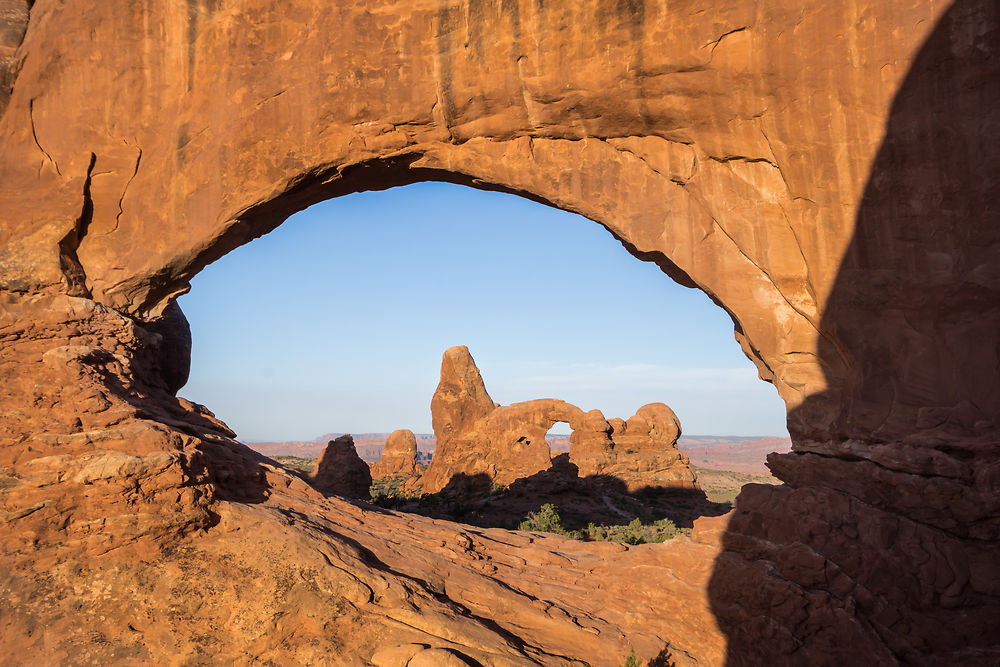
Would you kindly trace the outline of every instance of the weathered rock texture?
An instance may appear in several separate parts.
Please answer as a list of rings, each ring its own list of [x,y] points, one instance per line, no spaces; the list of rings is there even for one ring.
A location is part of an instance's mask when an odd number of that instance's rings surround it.
[[[318,458],[313,472],[309,479],[310,485],[323,492],[358,499],[370,499],[370,488],[372,484],[372,477],[368,464],[361,459],[356,450],[352,436],[345,434],[329,442]]]
[[[668,640],[682,659],[739,664],[910,663],[997,663],[1000,590],[995,564],[1000,532],[1000,344],[1000,210],[998,8],[995,0],[826,2],[387,1],[153,0],[132,4],[5,0],[0,3],[0,485],[0,588],[4,660],[162,662],[166,656],[203,655],[207,661],[362,662],[383,648],[412,643],[459,650],[486,664],[619,660],[630,643],[647,656]],[[794,452],[770,458],[785,486],[745,489],[722,541],[705,599],[708,547],[686,542],[623,552],[372,513],[326,498],[242,449],[208,412],[171,395],[184,372],[182,317],[169,305],[203,266],[324,197],[436,178],[517,193],[581,214],[605,226],[632,254],[705,291],[733,317],[738,342],[787,403]]]
[[[417,444],[416,439],[412,431],[403,429],[394,431],[388,436],[380,461],[370,464],[371,475],[373,479],[379,479],[395,477],[412,478],[417,476],[420,472],[417,463]]]
[[[580,476],[603,475],[614,477],[625,482],[629,490],[650,486],[694,489],[698,486],[687,455],[677,449],[677,441],[681,434],[680,423],[673,411],[663,403],[652,403],[642,407],[627,421],[616,418],[607,421],[609,432],[592,429],[584,438],[584,432],[571,434],[570,460],[577,466]],[[600,424],[599,416],[595,415],[589,424]]]
[[[494,482],[506,485],[552,467],[552,455],[544,435],[558,422],[569,423],[571,430],[569,459],[576,467],[580,476],[609,475],[624,481],[630,490],[650,485],[697,489],[696,480],[685,455],[676,448],[681,426],[670,408],[661,403],[644,406],[626,424],[619,419],[621,443],[611,437],[612,427],[599,410],[586,412],[564,401],[553,399],[539,399],[502,406],[495,404],[489,396],[479,370],[466,346],[458,346],[447,349],[443,356],[440,381],[431,403],[433,424],[437,446],[432,462],[421,478],[422,490],[431,494],[446,488],[453,480],[484,475]]]

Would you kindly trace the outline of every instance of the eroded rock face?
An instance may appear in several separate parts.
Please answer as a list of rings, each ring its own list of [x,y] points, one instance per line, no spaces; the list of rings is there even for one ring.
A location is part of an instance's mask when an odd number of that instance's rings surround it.
[[[693,489],[699,488],[688,457],[676,447],[681,433],[680,423],[673,411],[663,403],[653,403],[641,407],[634,416],[626,421],[617,418],[603,422],[599,411],[591,411],[581,427],[580,435],[575,430],[571,436],[570,461],[578,467],[580,476],[604,475],[623,480],[630,491],[648,486]]]
[[[381,459],[377,462],[370,464],[371,478],[378,479],[395,477],[410,478],[416,477],[419,473],[419,468],[417,464],[417,444],[416,439],[412,431],[403,429],[393,431],[386,440]]]
[[[460,346],[447,349],[443,356],[440,381],[432,402],[432,416],[437,444],[435,455],[421,480],[425,492],[438,492],[458,478],[486,477],[483,481],[506,485],[552,467],[551,453],[544,435],[558,422],[569,423],[571,430],[569,460],[579,476],[606,475],[622,480],[631,491],[648,485],[697,489],[697,483],[686,456],[677,450],[676,441],[680,434],[680,423],[670,408],[660,402],[644,406],[626,423],[618,419],[620,442],[614,435],[613,428],[598,409],[586,412],[564,401],[553,399],[541,399],[499,406],[490,399],[480,373],[467,347]]]
[[[313,487],[323,492],[352,498],[369,499],[372,479],[368,464],[361,459],[356,450],[352,436],[345,434],[331,441],[318,458],[313,472],[309,480]]]
[[[454,434],[468,431],[474,423],[488,415],[498,406],[489,396],[479,370],[466,346],[455,346],[446,350],[443,356],[439,383],[431,401],[432,424],[439,450],[443,443],[446,448]]]
[[[998,332],[1000,328],[997,109],[1000,96],[998,5],[987,0],[826,3],[753,2],[663,3],[550,2],[472,3],[263,1],[106,3],[0,0],[0,464],[2,643],[11,653],[57,663],[86,649],[93,662],[162,662],[165,656],[203,654],[216,661],[321,662],[336,654],[368,658],[401,645],[459,651],[484,664],[584,662],[600,655],[619,665],[630,644],[648,658],[669,641],[679,662],[749,664],[894,663],[997,663],[1000,592],[991,568],[1000,539]],[[308,205],[331,196],[429,179],[445,179],[524,194],[601,222],[632,252],[686,285],[702,288],[732,315],[739,344],[787,403],[794,451],[770,462],[786,486],[745,489],[726,531],[717,525],[713,540],[615,552],[362,510],[328,498],[244,450],[207,410],[170,395],[184,371],[150,328],[202,267]],[[599,450],[616,427],[600,418],[583,441]]]

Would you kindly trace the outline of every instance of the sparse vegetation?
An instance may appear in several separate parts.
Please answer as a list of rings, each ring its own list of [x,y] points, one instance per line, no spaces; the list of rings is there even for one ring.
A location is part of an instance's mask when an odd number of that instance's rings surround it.
[[[669,518],[663,518],[646,525],[637,517],[627,524],[617,525],[597,525],[590,523],[584,530],[569,530],[564,526],[560,517],[558,507],[550,503],[541,506],[537,511],[529,513],[519,525],[520,530],[546,532],[586,541],[609,541],[632,545],[663,542],[683,533]]]
[[[623,667],[642,667],[642,663],[636,655],[634,649],[632,649],[629,655],[626,659],[622,666]]]
[[[315,466],[316,458],[303,458],[292,456],[277,456],[272,458],[285,467],[302,472],[311,473]]]
[[[674,522],[668,518],[659,519],[649,524],[643,524],[639,518],[635,518],[629,524],[612,526],[605,526],[589,524],[585,532],[590,541],[613,541],[631,545],[647,543],[660,543],[682,534],[682,530],[678,529]]]
[[[374,480],[370,491],[373,503],[386,508],[395,509],[404,503],[418,501],[421,496],[420,490],[408,491],[403,488],[406,481],[406,478],[393,477]]]
[[[535,512],[531,512],[519,525],[519,530],[546,532],[564,535],[570,534],[563,526],[557,508],[554,504],[548,503],[543,505]]]
[[[475,484],[436,494],[424,494],[419,487],[405,488],[406,478],[389,478],[374,480],[371,489],[372,502],[380,507],[482,526],[546,532],[584,541],[606,541],[632,545],[663,542],[690,532],[690,517],[703,516],[708,509],[713,515],[725,511],[726,505],[737,495],[743,483],[777,481],[770,477],[738,472],[697,469],[700,480],[712,502],[705,506],[705,501],[667,489],[648,487],[629,493],[602,488],[596,490],[557,486],[546,489],[533,489],[520,481],[510,485],[487,481],[479,488]],[[315,459],[282,456],[274,459],[288,468],[308,473],[315,467]],[[532,498],[546,499],[546,495],[557,501],[534,506]]]

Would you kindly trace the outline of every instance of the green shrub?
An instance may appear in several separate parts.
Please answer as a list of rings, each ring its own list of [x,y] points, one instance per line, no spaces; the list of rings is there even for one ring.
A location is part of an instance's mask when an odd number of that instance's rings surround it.
[[[646,535],[641,520],[637,517],[624,527],[620,534],[620,541],[626,544],[634,545],[646,542]]]
[[[596,525],[592,522],[590,522],[584,532],[585,532],[588,538],[593,541],[606,541],[606,531],[605,527]]]
[[[530,512],[520,524],[518,529],[522,530],[557,533],[558,534],[567,534],[566,529],[562,526],[561,519],[558,512],[558,508],[554,504],[548,503],[541,506],[537,512]]]
[[[612,541],[632,545],[647,543],[659,543],[675,537],[681,533],[672,520],[665,518],[656,521],[649,525],[644,525],[640,518],[635,518],[627,524],[610,526],[599,526],[591,522],[584,531],[580,531],[583,538],[593,541]]]
[[[413,491],[406,491],[402,488],[408,479],[403,477],[394,477],[374,480],[370,490],[373,503],[391,509],[406,503],[418,500],[421,496],[419,488]]]
[[[642,667],[642,663],[637,657],[635,653],[634,649],[632,649],[629,655],[626,659],[622,666],[623,667]]]

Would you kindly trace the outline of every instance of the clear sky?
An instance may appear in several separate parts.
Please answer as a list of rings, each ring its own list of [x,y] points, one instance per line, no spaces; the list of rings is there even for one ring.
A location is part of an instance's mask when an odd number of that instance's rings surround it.
[[[311,440],[326,432],[385,432],[400,428],[431,433],[430,401],[438,380],[441,356],[446,347],[463,344],[470,348],[493,399],[503,404],[539,398],[562,398],[586,410],[600,408],[607,417],[629,417],[643,404],[661,401],[673,407],[688,435],[786,435],[783,404],[772,386],[757,379],[755,369],[734,341],[732,320],[700,291],[679,286],[652,264],[636,260],[602,227],[584,218],[513,196],[442,183],[424,183],[390,190],[357,194],[326,201],[292,216],[275,231],[227,255],[194,278],[191,292],[179,300],[193,331],[192,375],[180,395],[207,406],[245,441]]]

